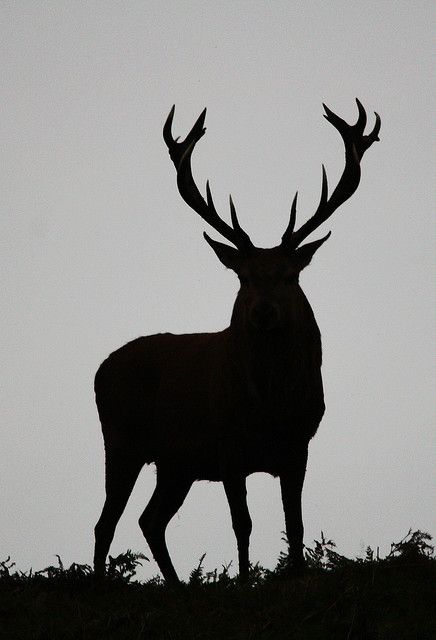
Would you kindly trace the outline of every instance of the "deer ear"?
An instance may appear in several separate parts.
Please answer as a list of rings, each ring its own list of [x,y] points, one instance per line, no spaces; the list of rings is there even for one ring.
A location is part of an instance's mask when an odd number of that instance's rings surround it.
[[[312,258],[317,249],[330,237],[331,233],[330,231],[328,234],[319,240],[314,241],[306,244],[300,247],[295,250],[294,254],[298,267],[300,271],[306,267],[310,263]]]
[[[237,272],[239,268],[241,261],[241,255],[239,251],[235,248],[225,244],[216,241],[209,237],[207,233],[203,233],[204,237],[208,243],[212,248],[221,262],[225,266]]]

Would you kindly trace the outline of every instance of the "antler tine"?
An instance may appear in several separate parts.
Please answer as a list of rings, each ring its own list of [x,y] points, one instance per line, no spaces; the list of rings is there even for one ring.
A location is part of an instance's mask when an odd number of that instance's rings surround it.
[[[284,233],[282,237],[282,245],[288,245],[292,237],[295,226],[296,220],[296,210],[298,194],[298,190],[295,194],[292,204],[291,209],[289,222],[287,228]]]
[[[174,139],[172,132],[172,124],[175,110],[175,106],[173,106],[163,127],[163,136],[168,148],[170,156],[176,168],[177,174],[177,183],[180,194],[187,204],[220,234],[241,250],[247,250],[253,246],[248,235],[239,225],[233,203],[231,202],[231,214],[233,227],[227,224],[218,214],[214,205],[208,180],[206,186],[206,201],[200,193],[192,175],[191,160],[192,153],[196,144],[206,131],[204,124],[206,110],[205,108],[184,140],[179,143],[179,138]]]
[[[232,226],[235,231],[242,240],[245,247],[253,247],[252,243],[248,235],[242,228],[239,222],[234,204],[231,195],[229,195],[229,199],[231,215]]]
[[[204,126],[204,122],[206,114],[206,107],[202,112],[188,134],[183,142],[179,143],[179,137],[174,139],[172,132],[172,125],[175,112],[175,105],[173,105],[163,127],[163,134],[164,140],[168,147],[170,156],[177,170],[185,152],[186,152],[190,145],[195,145],[204,134],[206,130]]]
[[[355,125],[356,130],[357,130],[362,136],[367,122],[367,116],[366,111],[361,102],[356,98],[356,102],[358,109],[358,119]]]
[[[295,248],[311,233],[333,214],[333,212],[355,192],[359,184],[361,175],[360,162],[365,152],[374,142],[379,140],[378,134],[380,130],[381,122],[379,115],[375,113],[376,121],[373,129],[369,135],[363,135],[367,119],[366,112],[360,101],[356,99],[358,110],[358,119],[354,125],[350,125],[325,105],[323,105],[325,110],[324,116],[339,132],[343,140],[345,148],[345,166],[339,182],[329,198],[327,178],[324,166],[320,201],[315,214],[296,231],[290,234],[286,231],[281,243],[287,248]]]

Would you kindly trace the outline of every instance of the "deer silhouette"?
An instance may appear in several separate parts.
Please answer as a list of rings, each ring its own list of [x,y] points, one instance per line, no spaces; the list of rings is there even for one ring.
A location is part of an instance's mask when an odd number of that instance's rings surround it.
[[[179,193],[188,205],[233,246],[216,241],[204,233],[205,238],[223,264],[237,274],[240,284],[229,327],[221,332],[177,335],[168,333],[136,338],[110,355],[99,367],[95,379],[95,395],[105,443],[106,500],[95,530],[94,572],[102,575],[114,532],[143,464],[156,464],[156,489],[138,522],[165,580],[178,581],[166,544],[165,533],[168,523],[181,506],[194,480],[223,481],[237,543],[240,579],[247,579],[249,571],[249,541],[252,525],[246,499],[246,476],[259,471],[279,477],[289,549],[289,569],[298,572],[304,565],[301,496],[307,463],[308,443],[316,432],[325,410],[321,372],[322,359],[320,333],[311,308],[299,284],[299,275],[329,235],[304,244],[300,244],[358,189],[361,157],[378,137],[381,119],[376,112],[374,129],[365,136],[366,111],[357,99],[358,119],[352,126],[324,105],[326,119],[339,131],[345,146],[345,167],[336,187],[329,197],[326,173],[323,166],[321,197],[316,211],[299,229],[295,229],[297,193],[292,204],[289,223],[279,246],[270,249],[256,248],[240,225],[230,196],[231,226],[217,214],[208,182],[204,199],[192,177],[191,154],[204,132],[205,108],[183,142],[172,137],[173,107],[165,123],[163,136],[176,170]]]

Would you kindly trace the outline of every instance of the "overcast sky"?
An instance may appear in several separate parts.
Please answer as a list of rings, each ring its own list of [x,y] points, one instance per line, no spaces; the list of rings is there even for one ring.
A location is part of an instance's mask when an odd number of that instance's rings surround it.
[[[326,414],[311,446],[304,495],[305,542],[310,545],[322,530],[336,541],[340,552],[357,556],[369,543],[384,552],[412,526],[436,534],[434,406],[434,282],[434,140],[435,84],[431,35],[436,11],[432,1],[288,2],[241,1],[13,2],[1,2],[1,136],[5,152],[1,174],[1,371],[0,560],[10,555],[21,569],[40,569],[54,562],[57,552],[65,562],[91,563],[94,528],[104,501],[103,443],[93,396],[93,376],[100,362],[112,351],[136,336],[168,331],[177,333],[221,330],[228,324],[237,285],[235,276],[223,268],[201,236],[207,225],[184,204],[177,192],[174,170],[161,137],[162,124],[173,103],[177,103],[174,132],[184,136],[205,105],[207,132],[195,151],[194,170],[200,185],[210,178],[218,209],[228,217],[228,193],[232,192],[241,222],[258,246],[277,245],[286,225],[294,192],[299,189],[299,222],[313,213],[319,199],[323,161],[332,186],[343,168],[343,148],[338,134],[322,117],[322,101],[351,122],[357,117],[355,96],[366,106],[372,127],[374,109],[382,116],[381,140],[365,154],[360,190],[318,232],[333,232],[300,280],[318,319],[323,339]],[[205,551],[207,570],[236,558],[235,545],[222,485],[197,482],[167,531],[169,546],[177,569],[184,578]],[[249,501],[254,523],[250,558],[272,568],[281,549],[284,525],[277,480],[258,473],[249,479]],[[152,466],[141,474],[115,536],[111,556],[130,548],[151,555],[136,522],[155,486]],[[143,575],[156,575],[158,566],[150,561]]]

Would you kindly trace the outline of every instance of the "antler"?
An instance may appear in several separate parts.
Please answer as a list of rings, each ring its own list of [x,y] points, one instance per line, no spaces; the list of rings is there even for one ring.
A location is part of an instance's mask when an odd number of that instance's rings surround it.
[[[248,235],[241,227],[237,218],[236,211],[230,195],[230,206],[232,226],[228,225],[218,214],[214,205],[208,180],[206,184],[206,192],[207,202],[199,191],[192,176],[191,157],[194,147],[206,131],[204,124],[206,109],[202,112],[183,142],[179,142],[179,138],[173,138],[172,131],[172,124],[176,106],[173,106],[164,125],[163,132],[164,139],[177,172],[177,183],[180,194],[186,203],[195,211],[209,224],[224,237],[241,250],[247,250],[254,247]]]
[[[322,186],[320,202],[314,215],[301,226],[298,230],[294,231],[296,216],[296,209],[297,193],[292,204],[289,224],[282,238],[282,246],[286,249],[294,249],[310,234],[332,215],[334,211],[350,197],[356,190],[360,181],[360,161],[364,153],[374,142],[379,140],[378,134],[380,130],[381,122],[379,115],[375,113],[376,121],[373,129],[369,135],[363,135],[367,120],[366,112],[360,101],[356,99],[358,110],[358,118],[356,124],[350,125],[323,104],[325,111],[324,116],[340,133],[345,145],[345,168],[337,185],[330,197],[328,197],[328,186],[326,172],[323,164]]]

